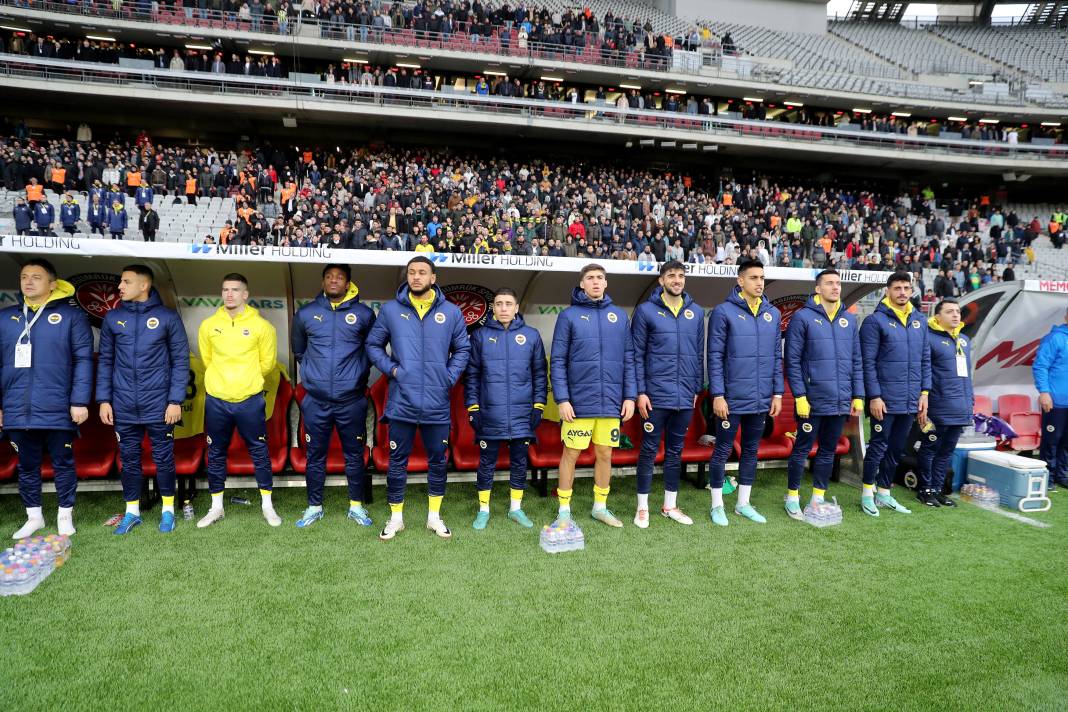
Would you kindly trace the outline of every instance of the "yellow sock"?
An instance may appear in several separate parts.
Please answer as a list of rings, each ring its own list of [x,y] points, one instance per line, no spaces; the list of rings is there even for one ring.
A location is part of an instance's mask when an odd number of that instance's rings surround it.
[[[398,516],[402,515],[404,506],[403,502],[398,503],[391,503],[389,504],[392,515]]]
[[[438,514],[440,511],[441,504],[444,496],[428,496],[429,508],[429,512],[432,514]]]
[[[570,502],[573,490],[571,489],[563,490],[565,489],[557,489],[560,510],[570,510]]]
[[[480,506],[488,508],[490,500],[491,490],[478,490],[478,498]]]
[[[795,499],[799,498],[799,490],[795,489],[788,489],[787,495],[791,498]]]
[[[174,496],[161,496],[162,505],[165,507],[174,507],[175,498]]]
[[[817,499],[823,500],[825,495],[826,491],[827,490],[823,489],[813,488],[812,493],[812,498]]]
[[[874,492],[875,486],[874,484],[868,484],[863,484],[862,496],[869,497],[874,496]]]
[[[350,500],[350,509],[362,508],[362,502],[358,500]]]
[[[607,499],[610,491],[610,487],[600,487],[595,485],[593,489],[594,493],[594,502],[595,508],[601,508],[606,507]]]
[[[521,509],[522,500],[524,494],[524,490],[512,488],[510,491],[510,511],[515,511]]]

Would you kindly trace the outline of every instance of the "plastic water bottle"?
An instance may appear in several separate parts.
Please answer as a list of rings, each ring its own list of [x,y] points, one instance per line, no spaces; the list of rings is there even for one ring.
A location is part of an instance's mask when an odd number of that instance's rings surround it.
[[[193,520],[195,516],[195,512],[190,500],[186,499],[184,503],[182,510],[183,518],[185,521],[189,521]]]

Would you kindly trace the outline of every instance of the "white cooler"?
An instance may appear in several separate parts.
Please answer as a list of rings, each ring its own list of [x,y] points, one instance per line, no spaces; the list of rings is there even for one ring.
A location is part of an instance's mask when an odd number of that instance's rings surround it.
[[[1024,512],[1038,512],[1050,510],[1051,502],[1047,495],[1047,484],[1048,470],[1044,461],[997,451],[973,451],[968,454],[968,481],[988,486],[996,490],[999,494],[1001,505]]]

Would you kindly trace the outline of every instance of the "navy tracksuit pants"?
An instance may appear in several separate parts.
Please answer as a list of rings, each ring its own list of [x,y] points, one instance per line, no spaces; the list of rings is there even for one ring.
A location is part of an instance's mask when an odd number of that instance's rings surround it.
[[[308,505],[313,506],[322,506],[326,474],[326,461],[332,433],[336,426],[344,457],[349,499],[353,501],[363,501],[364,495],[366,420],[368,408],[367,400],[363,396],[339,402],[318,399],[306,393],[301,405],[305,434],[307,458],[306,476]]]
[[[74,506],[77,481],[75,469],[73,446],[78,431],[70,430],[23,429],[5,431],[18,455],[18,489],[24,508],[41,507],[41,466],[45,449],[50,456],[54,472],[54,480],[59,507],[68,508]]]
[[[450,428],[449,424],[417,424],[390,419],[388,426],[390,454],[387,476],[387,500],[391,505],[403,502],[407,479],[407,467],[415,436],[418,428],[428,459],[428,496],[444,496],[447,478],[446,453]]]
[[[881,422],[871,417],[871,433],[864,459],[863,472],[863,483],[889,489],[893,484],[897,466],[906,446],[909,433],[917,414],[891,414],[887,413]]]
[[[835,454],[840,436],[844,427],[846,415],[812,415],[806,419],[795,417],[798,427],[793,449],[788,461],[788,490],[799,490],[807,460],[814,442],[819,444],[813,463],[813,488],[826,490],[833,470]]]
[[[265,400],[263,394],[257,394],[239,402],[229,402],[207,395],[205,401],[204,427],[207,434],[208,452],[207,472],[210,492],[214,494],[224,491],[227,474],[227,454],[235,426],[245,443],[254,466],[255,478],[259,489],[271,491],[273,482],[273,477],[268,447],[265,414]]]
[[[739,427],[741,428],[741,452],[739,460],[738,481],[740,485],[752,485],[755,480],[756,473],[758,445],[763,433],[767,413],[745,414],[730,413],[727,420],[721,420],[712,416],[716,421],[716,444],[709,465],[709,474],[710,484],[713,489],[722,489],[725,477],[725,465],[733,449],[734,440]]]
[[[1042,428],[1040,450],[1040,458],[1047,463],[1050,480],[1068,477],[1068,408],[1054,408],[1048,413],[1042,413]]]
[[[642,427],[643,435],[637,465],[637,493],[648,494],[651,489],[655,459],[661,438],[665,440],[665,456],[663,470],[665,491],[678,492],[682,467],[681,456],[685,438],[693,413],[693,409],[681,410],[652,408],[648,419],[643,420]]]
[[[500,447],[505,444],[509,446],[510,477],[510,488],[518,490],[525,490],[528,466],[528,455],[529,439],[514,439],[512,440],[480,440],[480,458],[476,478],[476,489],[480,491],[491,490]]]
[[[917,455],[918,491],[931,490],[942,493],[946,475],[951,459],[964,426],[960,425],[937,425],[931,432],[921,434],[921,444]]]
[[[143,438],[147,432],[151,445],[152,458],[157,468],[156,481],[160,496],[174,496],[176,492],[176,476],[173,432],[174,426],[160,422],[148,424],[115,424],[115,431],[118,442],[121,465],[121,478],[124,501],[131,502],[139,500],[141,495],[143,478],[142,463],[142,450]]]

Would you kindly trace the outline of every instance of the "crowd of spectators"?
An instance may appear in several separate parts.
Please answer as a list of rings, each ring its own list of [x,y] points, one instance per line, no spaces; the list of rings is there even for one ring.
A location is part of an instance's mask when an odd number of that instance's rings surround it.
[[[1030,244],[1039,234],[1049,234],[1056,245],[1064,244],[1063,217],[1043,225],[1035,215],[1030,221],[992,205],[988,195],[938,201],[928,188],[918,194],[894,194],[842,184],[817,185],[789,177],[754,176],[751,180],[732,180],[694,173],[644,169],[619,163],[490,158],[441,150],[312,148],[264,144],[236,150],[158,145],[143,131],[133,140],[7,139],[0,150],[0,175],[7,190],[24,191],[29,183],[77,193],[101,188],[133,195],[140,184],[151,188],[155,199],[189,203],[204,197],[234,197],[238,206],[236,220],[205,240],[229,243],[391,250],[574,256],[592,258],[732,264],[747,256],[769,265],[912,271],[922,278],[924,268],[948,269],[951,283],[928,284],[938,296],[970,291],[985,283],[1013,276],[1012,265],[1033,261]]]
[[[630,90],[539,79],[525,80],[500,74],[437,73],[433,70],[343,62],[333,63],[304,58],[298,68],[289,58],[226,51],[221,41],[216,41],[211,50],[165,47],[9,32],[0,36],[0,51],[39,57],[117,64],[121,57],[151,61],[154,68],[163,70],[282,78],[299,69],[303,74],[317,73],[329,84],[424,90],[439,90],[444,87],[460,88],[481,95],[615,106],[628,109],[655,110],[701,116],[725,115],[744,119],[837,128],[852,127],[861,131],[916,136],[940,136],[943,130],[953,131],[964,139],[1017,143],[1035,136],[1057,138],[1057,129],[957,122],[920,121],[888,115],[858,113],[844,109],[787,106],[768,103],[691,94]]]

